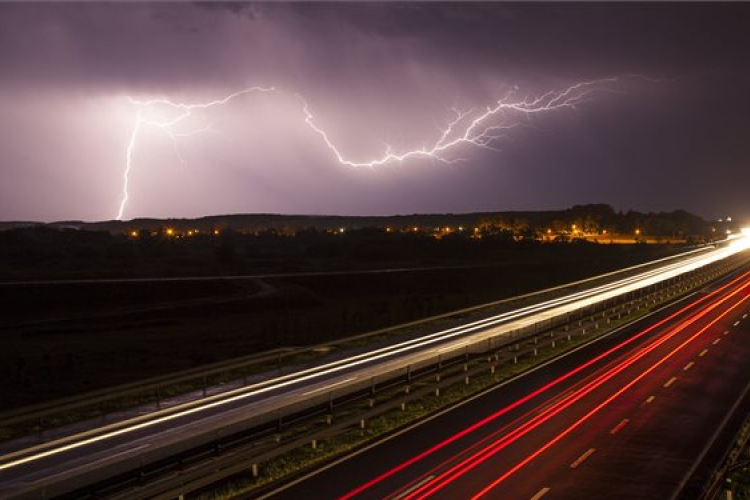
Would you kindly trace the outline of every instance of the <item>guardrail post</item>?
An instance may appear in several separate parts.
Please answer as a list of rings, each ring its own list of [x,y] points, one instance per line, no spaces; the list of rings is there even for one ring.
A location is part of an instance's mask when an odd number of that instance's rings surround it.
[[[253,478],[257,479],[258,477],[258,465],[257,463],[253,463],[251,467],[251,473]]]

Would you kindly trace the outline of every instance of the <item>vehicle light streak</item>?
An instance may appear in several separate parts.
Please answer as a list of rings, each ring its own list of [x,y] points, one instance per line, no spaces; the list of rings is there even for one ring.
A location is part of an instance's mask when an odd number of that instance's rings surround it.
[[[707,255],[702,255],[612,283],[499,315],[495,317],[471,323],[465,327],[458,327],[372,351],[249,386],[219,394],[92,430],[73,435],[7,454],[0,459],[0,470],[6,469],[166,422],[258,395],[316,379],[339,372],[345,373],[355,367],[419,349],[481,329],[485,329],[500,322],[506,322],[533,314],[564,314],[559,309],[567,307],[571,310],[656,282],[680,274],[680,270],[691,270],[700,263],[711,262],[732,254],[729,249],[712,251]]]
[[[546,412],[480,452],[458,464],[418,490],[403,499],[406,500],[424,500],[487,460],[509,445],[516,441],[576,402],[631,365],[675,335],[694,323],[694,321],[683,323],[668,336],[663,337],[657,342],[642,351],[637,352],[616,368],[606,373],[573,396],[567,399],[561,404],[553,406]],[[742,305],[750,296],[742,296],[739,301],[732,305],[693,335],[684,341],[654,364],[649,367],[555,438],[531,455],[512,468],[470,499],[478,499],[573,430],[621,394],[676,354],[723,318]],[[705,314],[747,289],[748,283],[744,285],[706,308]]]
[[[718,321],[748,300],[750,296],[744,296],[737,304],[717,318],[711,323],[686,340],[658,362],[649,368],[590,411],[565,430],[504,474],[495,480],[470,499],[471,500],[478,500],[491,490],[518,470],[530,462],[552,446],[558,442],[607,405],[669,359],[686,346],[705,332]]]
[[[421,453],[363,484],[337,499],[338,500],[349,500],[379,483],[465,436],[478,429],[488,424],[507,413],[544,393],[592,365],[604,359],[693,308],[707,301],[721,292],[745,279],[750,278],[750,271],[682,308],[599,355],[505,407],[479,421],[447,439],[433,446]]]

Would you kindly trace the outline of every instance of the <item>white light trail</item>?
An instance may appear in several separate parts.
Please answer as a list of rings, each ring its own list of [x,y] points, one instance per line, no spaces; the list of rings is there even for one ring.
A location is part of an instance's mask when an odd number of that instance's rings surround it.
[[[613,86],[621,81],[622,77],[611,77],[580,82],[563,89],[549,91],[537,97],[517,97],[517,90],[512,90],[484,110],[454,111],[455,115],[427,146],[396,152],[388,144],[383,155],[372,159],[352,159],[331,137],[328,131],[318,124],[306,99],[298,93],[288,94],[300,100],[303,121],[320,139],[341,165],[352,167],[368,167],[372,168],[419,158],[448,163],[459,161],[450,155],[461,146],[470,146],[493,150],[496,142],[505,136],[506,132],[520,125],[531,116],[566,109],[574,109],[590,100],[595,93],[614,90]],[[175,128],[187,121],[197,111],[227,105],[236,98],[256,93],[285,93],[273,87],[256,87],[243,89],[216,100],[191,104],[173,101],[165,98],[144,100],[129,98],[129,102],[138,108],[127,152],[122,196],[116,219],[122,219],[129,197],[129,178],[133,163],[133,156],[140,130],[145,126],[153,126],[165,132],[174,142],[176,154],[181,163],[185,163],[178,146],[178,139],[210,130],[210,126],[180,132]],[[178,114],[161,120],[152,117],[154,110],[169,110]],[[654,82],[645,77],[630,75],[626,78],[637,78]]]

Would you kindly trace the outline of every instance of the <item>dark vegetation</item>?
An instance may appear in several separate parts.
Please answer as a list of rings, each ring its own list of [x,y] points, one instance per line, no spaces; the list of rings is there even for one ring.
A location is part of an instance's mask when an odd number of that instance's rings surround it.
[[[246,233],[223,228],[217,236],[208,230],[183,236],[176,230],[141,231],[136,235],[43,227],[16,228],[0,232],[0,276],[27,284],[0,284],[0,299],[4,311],[0,318],[0,408],[9,408],[153,376],[283,346],[311,345],[559,284],[672,254],[684,246],[640,244],[618,245],[596,244],[570,238],[546,242],[488,223],[480,229],[439,235],[424,231],[387,231],[383,228],[348,229],[342,233],[311,228],[285,235],[275,230]],[[122,277],[259,275],[267,273],[288,273],[262,278],[65,283],[28,283],[32,279]],[[421,268],[409,271],[360,272],[367,269]],[[316,275],[298,274],[313,271],[338,271]]]
[[[210,217],[193,220],[137,220],[128,222],[84,223],[61,223],[11,228],[0,232],[0,279],[13,280],[69,278],[201,276],[330,270],[346,270],[414,266],[440,266],[498,262],[498,256],[512,248],[536,248],[541,242],[582,243],[594,239],[606,243],[609,237],[629,242],[642,241],[680,242],[690,244],[709,240],[726,231],[725,224],[710,223],[681,210],[665,214],[618,213],[606,205],[587,205],[556,212],[394,216],[390,217],[320,217],[253,215]]]

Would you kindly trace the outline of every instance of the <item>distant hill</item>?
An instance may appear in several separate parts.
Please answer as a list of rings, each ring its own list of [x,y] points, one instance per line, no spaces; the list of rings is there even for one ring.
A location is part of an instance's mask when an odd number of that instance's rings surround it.
[[[591,233],[605,231],[626,233],[638,229],[647,234],[674,236],[705,235],[711,232],[711,224],[698,216],[682,210],[662,213],[616,212],[611,206],[601,204],[575,206],[569,209],[554,211],[483,212],[457,214],[420,214],[385,216],[286,215],[278,214],[237,214],[209,216],[191,219],[185,218],[141,218],[125,221],[114,220],[97,222],[61,221],[46,224],[30,221],[0,222],[0,230],[22,227],[39,226],[109,232],[113,234],[122,234],[141,229],[153,231],[169,227],[178,232],[186,232],[190,230],[209,231],[231,228],[236,231],[253,233],[269,230],[292,233],[302,230],[334,231],[342,228],[349,230],[368,228],[388,228],[401,229],[414,227],[429,231],[439,227],[468,228],[493,226],[517,232],[519,228],[545,231],[549,228],[556,233],[564,232],[575,226],[579,230]]]

